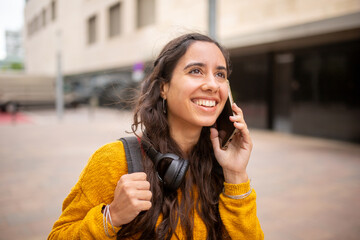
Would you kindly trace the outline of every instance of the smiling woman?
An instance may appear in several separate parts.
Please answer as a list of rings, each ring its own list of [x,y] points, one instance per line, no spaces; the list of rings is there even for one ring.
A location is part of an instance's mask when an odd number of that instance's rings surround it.
[[[181,36],[169,42],[163,49],[154,63],[153,69],[149,76],[144,80],[135,110],[132,130],[142,144],[142,162],[145,172],[129,173],[123,143],[119,142],[109,143],[94,153],[76,185],[64,202],[62,214],[49,235],[49,239],[102,239],[106,238],[129,239],[222,239],[230,238],[235,239],[259,240],[264,238],[256,213],[256,194],[250,185],[246,169],[252,148],[252,142],[241,109],[234,104],[232,109],[236,115],[229,118],[241,134],[236,135],[225,151],[220,148],[218,131],[213,127],[223,108],[228,96],[227,79],[230,74],[230,67],[229,57],[224,49],[216,42],[204,35],[194,33]],[[159,165],[153,158],[158,158],[158,152],[170,156],[176,155],[190,166],[175,176],[179,185],[174,188],[168,185],[162,174],[174,165],[171,158],[164,158]]]

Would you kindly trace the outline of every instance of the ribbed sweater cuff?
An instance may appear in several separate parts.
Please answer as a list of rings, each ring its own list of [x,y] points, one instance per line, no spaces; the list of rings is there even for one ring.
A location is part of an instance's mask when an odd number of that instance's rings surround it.
[[[233,196],[237,195],[241,195],[246,193],[250,191],[250,180],[246,181],[248,182],[237,184],[232,184],[224,182],[224,193],[227,195]]]

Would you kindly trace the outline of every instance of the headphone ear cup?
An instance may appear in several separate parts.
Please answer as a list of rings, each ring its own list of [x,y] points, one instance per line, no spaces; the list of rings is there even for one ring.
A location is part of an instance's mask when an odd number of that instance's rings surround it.
[[[178,188],[184,179],[185,176],[189,166],[189,162],[187,160],[181,159],[174,159],[170,164],[164,175],[164,182],[166,187],[173,190],[179,189]]]

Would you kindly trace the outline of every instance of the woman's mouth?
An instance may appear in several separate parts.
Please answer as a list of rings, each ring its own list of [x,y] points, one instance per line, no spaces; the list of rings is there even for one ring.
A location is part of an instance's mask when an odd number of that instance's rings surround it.
[[[213,107],[217,105],[215,104],[217,104],[215,100],[201,99],[194,99],[193,101],[196,105],[204,107]]]

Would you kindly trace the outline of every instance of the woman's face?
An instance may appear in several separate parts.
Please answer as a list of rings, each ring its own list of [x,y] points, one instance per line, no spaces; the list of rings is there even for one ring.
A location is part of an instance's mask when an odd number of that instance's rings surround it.
[[[185,54],[179,60],[173,72],[170,82],[165,84],[162,89],[162,97],[167,99],[167,104],[168,120],[171,127],[177,127],[184,130],[196,127],[210,126],[214,124],[217,118],[221,112],[228,97],[227,76],[226,61],[220,49],[213,43],[200,41],[196,41],[189,46]]]

